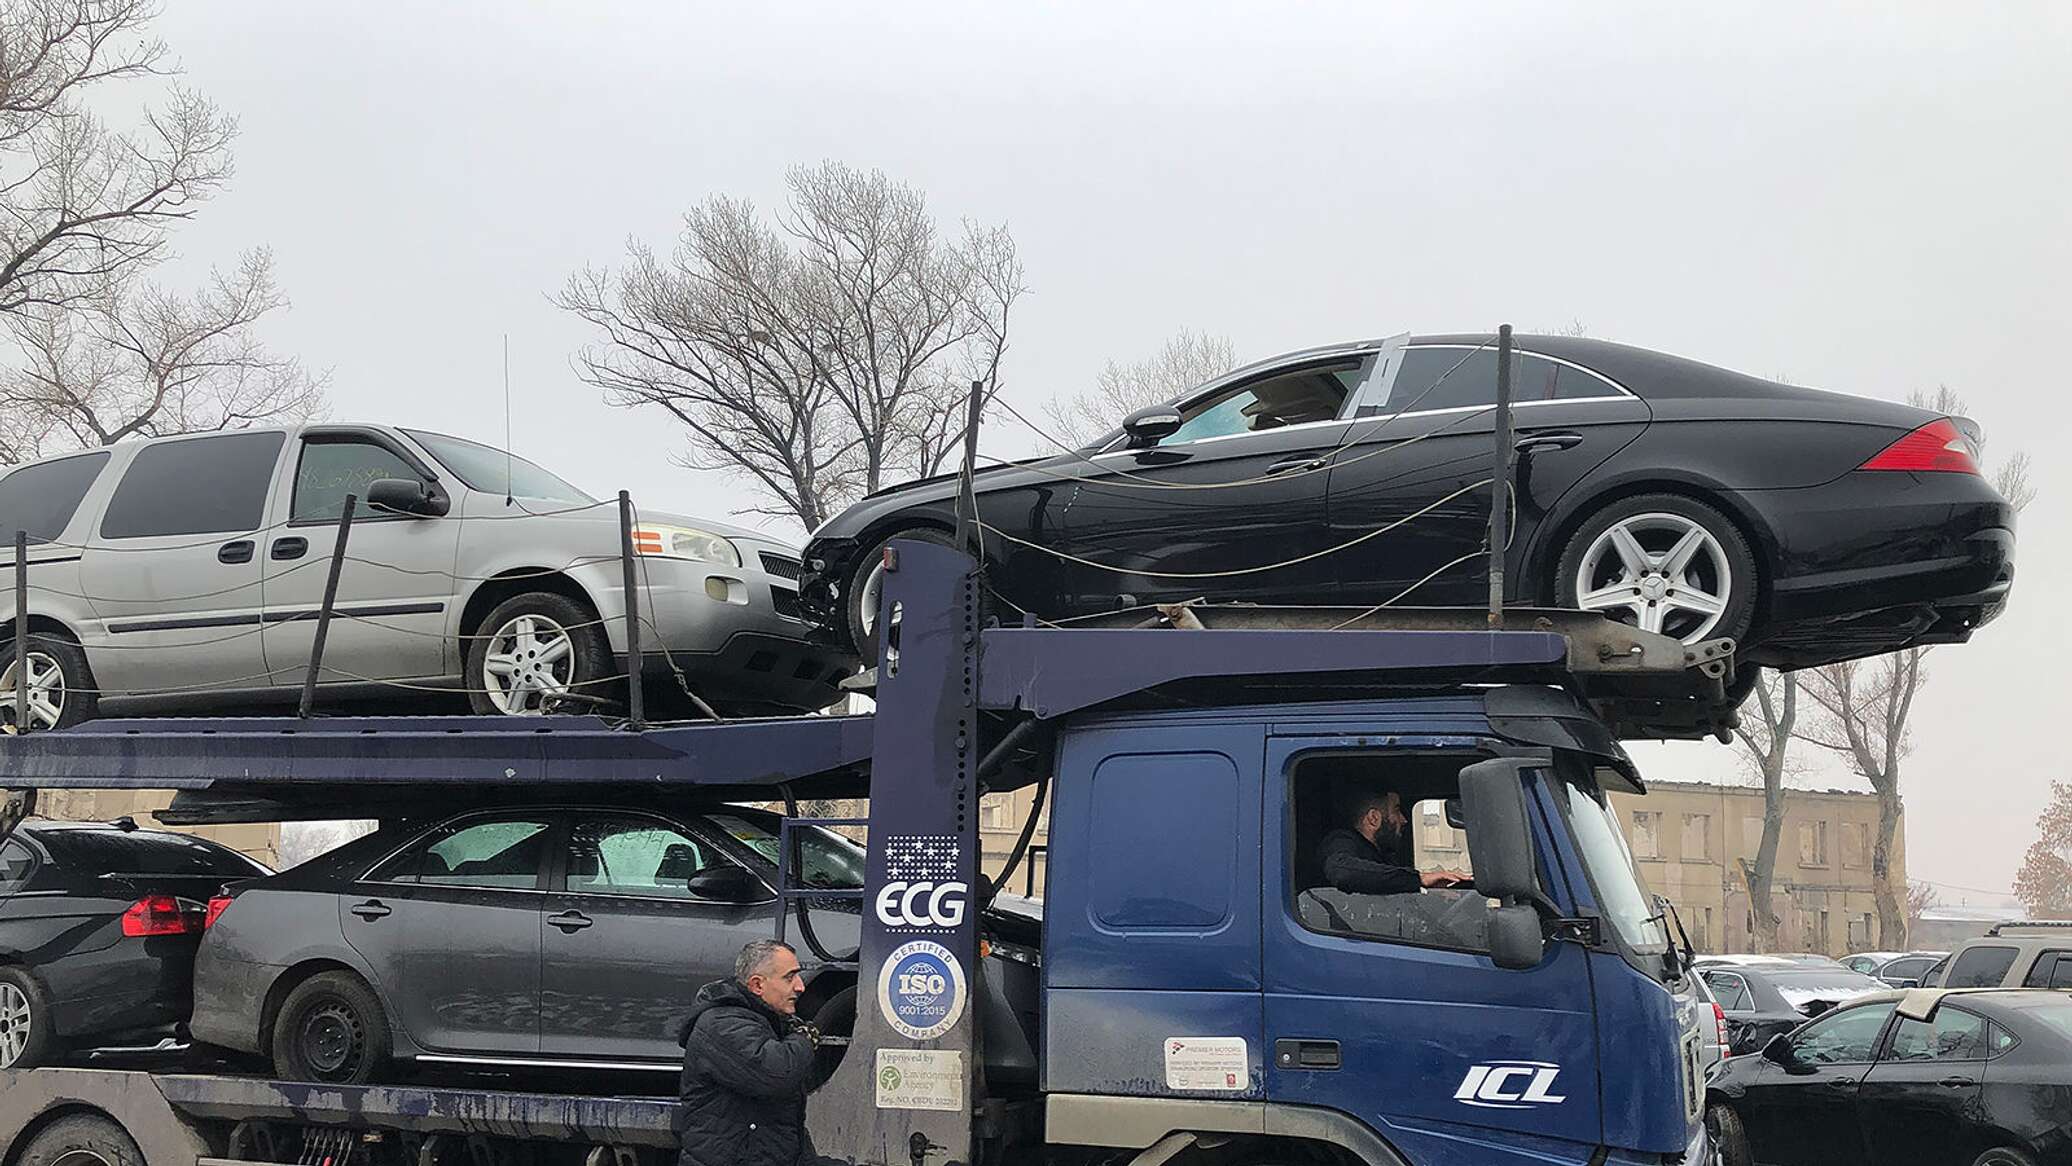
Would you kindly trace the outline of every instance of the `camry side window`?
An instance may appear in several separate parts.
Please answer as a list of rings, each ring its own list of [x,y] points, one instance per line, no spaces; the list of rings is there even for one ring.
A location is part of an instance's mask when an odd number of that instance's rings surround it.
[[[1954,1061],[1983,1060],[1988,1056],[1988,1024],[1982,1017],[1951,1007],[1938,1008],[1933,1021],[1925,1022],[1902,1017],[1896,1028],[1885,1059],[1903,1061],[1936,1060]]]
[[[1184,412],[1182,426],[1161,442],[1161,446],[1329,420],[1338,417],[1350,392],[1362,382],[1368,361],[1355,360],[1336,366],[1306,369],[1266,378],[1208,400],[1195,403]]]
[[[1810,1064],[1865,1063],[1872,1061],[1879,1035],[1894,1008],[1893,1004],[1886,1003],[1849,1009],[1828,1015],[1802,1029],[1792,1040],[1791,1046],[1799,1061]]]
[[[138,450],[111,498],[102,520],[101,535],[106,539],[242,532],[257,530],[263,520],[267,494],[285,434],[274,432],[219,435],[150,444]]]
[[[313,441],[304,443],[296,474],[290,519],[295,522],[336,521],[341,515],[346,494],[353,494],[364,503],[371,483],[383,479],[422,480],[419,471],[393,452],[377,444],[364,441]]]
[[[480,821],[444,826],[402,854],[379,867],[368,876],[371,881],[405,882],[429,885],[531,890],[537,889],[549,824],[541,817]]]
[[[591,817],[579,820],[571,833],[566,880],[568,892],[616,894],[692,899],[688,884],[691,877],[721,861],[710,849],[681,830],[657,819],[631,815]]]

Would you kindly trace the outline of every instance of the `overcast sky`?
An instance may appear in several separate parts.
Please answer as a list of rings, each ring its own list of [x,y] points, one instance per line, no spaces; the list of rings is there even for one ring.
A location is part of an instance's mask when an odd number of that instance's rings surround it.
[[[2006,889],[2065,752],[2058,737],[2072,637],[2049,603],[2072,563],[2064,334],[2072,299],[2071,9],[2059,4],[1818,6],[1496,5],[966,4],[300,4],[175,0],[160,27],[196,85],[242,119],[235,184],[179,237],[187,265],[229,261],[242,246],[271,245],[295,309],[268,326],[273,343],[333,372],[334,414],[502,438],[499,337],[511,335],[517,449],[599,494],[623,487],[653,508],[720,514],[745,504],[738,483],[674,468],[667,420],[608,409],[568,371],[584,331],[547,301],[573,268],[616,261],[629,235],[669,246],[683,209],[717,191],[774,202],[786,165],[830,159],[883,170],[926,191],[939,214],[1010,224],[1029,271],[1006,372],[1011,398],[1031,403],[1084,386],[1107,359],[1144,357],[1182,326],[1228,334],[1245,357],[1354,336],[1583,322],[1594,334],[1837,390],[1891,398],[1946,382],[1962,392],[1998,450],[2035,453],[2041,497],[2023,518],[2014,606],[1970,645],[1935,652],[1906,775],[1911,873],[1957,888]],[[1642,764],[1663,780],[1731,776],[1738,767],[1725,746],[1680,744],[1642,749]],[[1004,457],[1035,451],[1027,436],[1003,426],[985,445]]]

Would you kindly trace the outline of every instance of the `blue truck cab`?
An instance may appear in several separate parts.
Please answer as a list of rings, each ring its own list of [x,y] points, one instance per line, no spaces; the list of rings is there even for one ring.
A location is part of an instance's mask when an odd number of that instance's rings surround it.
[[[1605,799],[1607,790],[1638,790],[1639,778],[1622,748],[1583,704],[1555,687],[1488,687],[1402,698],[1090,716],[1059,731],[1046,903],[1043,1088],[1051,1143],[1153,1145],[1148,1136],[1272,1135],[1336,1145],[1366,1162],[1438,1165],[1705,1161],[1696,1014],[1672,993],[1680,962]],[[1375,787],[1396,791],[1412,824],[1430,802],[1444,805],[1448,830],[1466,826],[1478,889],[1367,897],[1324,889],[1313,855],[1351,793]],[[1529,880],[1523,932],[1494,918],[1481,872],[1505,862],[1503,823],[1479,814],[1461,773],[1478,766],[1485,793],[1515,791]]]

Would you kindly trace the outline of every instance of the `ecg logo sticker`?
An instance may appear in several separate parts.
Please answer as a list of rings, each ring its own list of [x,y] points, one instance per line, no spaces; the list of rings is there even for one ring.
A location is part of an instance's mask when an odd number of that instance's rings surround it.
[[[886,844],[887,880],[875,902],[880,921],[889,928],[957,928],[965,922],[969,897],[969,884],[957,879],[962,851],[959,840],[946,836],[893,836]]]
[[[1464,1104],[1487,1108],[1526,1109],[1539,1105],[1557,1104],[1566,1100],[1565,1096],[1550,1093],[1561,1068],[1557,1065],[1543,1062],[1501,1061],[1492,1063],[1472,1065],[1454,1095],[1454,1099]]]

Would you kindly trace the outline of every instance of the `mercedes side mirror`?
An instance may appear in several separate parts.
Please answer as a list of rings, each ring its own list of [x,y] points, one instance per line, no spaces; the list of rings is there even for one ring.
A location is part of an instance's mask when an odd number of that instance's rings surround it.
[[[1184,421],[1177,409],[1169,405],[1155,405],[1137,411],[1124,420],[1123,427],[1129,439],[1129,448],[1136,449],[1152,448],[1160,441],[1178,431]]]
[[[1476,891],[1503,903],[1490,914],[1491,959],[1500,967],[1519,970],[1538,966],[1545,954],[1545,940],[1536,903],[1542,898],[1535,868],[1532,837],[1521,771],[1545,763],[1526,759],[1508,758],[1479,762],[1460,770],[1461,808]]]
[[[699,898],[721,903],[742,904],[761,902],[768,897],[768,890],[760,880],[742,868],[720,864],[703,870],[687,879],[687,887],[691,894]]]
[[[367,489],[366,503],[370,508],[394,513],[419,517],[444,517],[450,510],[450,498],[436,482],[409,479],[387,478],[373,481]]]

